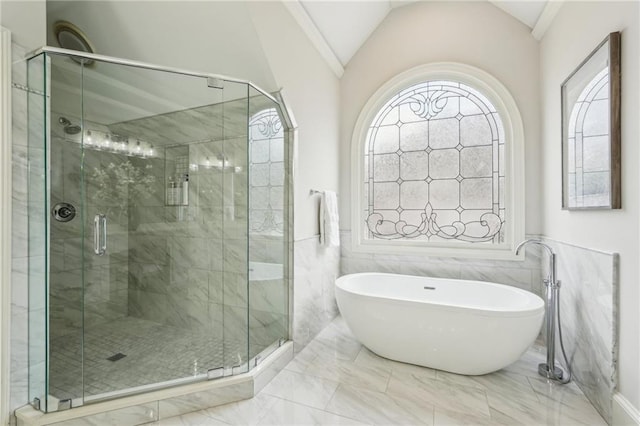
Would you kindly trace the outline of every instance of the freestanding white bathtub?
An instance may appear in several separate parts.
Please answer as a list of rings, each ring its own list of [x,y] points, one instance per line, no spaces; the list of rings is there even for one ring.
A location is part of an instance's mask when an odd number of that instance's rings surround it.
[[[377,273],[359,273],[343,276],[337,279],[335,289],[338,306],[343,317],[357,339],[370,350],[385,358],[465,375],[483,375],[500,369],[518,360],[534,341],[539,333],[544,315],[544,301],[533,293],[510,286],[484,282]]]

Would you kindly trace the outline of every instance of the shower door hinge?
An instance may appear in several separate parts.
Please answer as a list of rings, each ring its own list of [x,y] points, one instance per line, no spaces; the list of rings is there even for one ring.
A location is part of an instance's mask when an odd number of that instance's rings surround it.
[[[72,400],[70,399],[63,399],[58,401],[58,407],[57,411],[62,411],[67,410],[72,408]]]
[[[207,83],[208,87],[213,88],[220,89],[224,89],[224,84],[222,79],[212,77],[208,77],[207,79]]]
[[[278,341],[278,347],[279,347],[283,346],[286,342],[286,339],[282,338],[281,337]]]
[[[211,380],[221,378],[225,376],[224,367],[219,367],[221,368],[211,369],[207,371],[207,380]]]
[[[39,398],[35,397],[34,398],[31,404],[35,409],[40,411],[41,409],[41,402]]]
[[[245,373],[249,371],[249,364],[250,363],[246,362],[239,365],[232,367],[232,375],[235,375]]]
[[[257,367],[262,361],[262,357],[259,355],[257,355],[254,359],[254,367]]]

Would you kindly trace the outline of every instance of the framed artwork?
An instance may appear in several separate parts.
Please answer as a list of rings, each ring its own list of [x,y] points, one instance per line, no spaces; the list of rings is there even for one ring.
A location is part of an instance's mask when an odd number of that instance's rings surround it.
[[[609,35],[577,68],[561,85],[562,117],[562,177],[563,181],[562,202],[563,209],[573,210],[586,209],[621,209],[621,133],[620,110],[621,90],[620,59],[620,32],[614,32]]]

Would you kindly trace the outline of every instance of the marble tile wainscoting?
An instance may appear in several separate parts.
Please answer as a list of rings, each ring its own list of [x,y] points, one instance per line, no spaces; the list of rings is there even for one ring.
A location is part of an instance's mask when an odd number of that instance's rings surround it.
[[[27,143],[28,139],[27,126],[27,92],[23,89],[27,84],[27,71],[25,57],[26,49],[16,43],[12,43],[13,66],[12,71],[12,171],[13,188],[12,199],[12,260],[11,341],[10,346],[11,356],[10,379],[10,411],[28,402],[28,280],[29,267],[28,236],[28,224],[26,212],[28,207],[28,170]]]
[[[294,273],[292,337],[294,344],[294,349],[297,353],[312,340],[321,330],[325,328],[338,313],[334,292],[334,282],[339,275],[340,261],[340,247],[325,247],[320,245],[318,235],[294,242]]]
[[[363,272],[378,272],[411,275],[423,275],[433,277],[487,281],[514,286],[542,296],[543,292],[541,261],[541,250],[535,246],[527,246],[525,262],[461,258],[429,257],[421,255],[399,254],[383,254],[357,253],[352,250],[352,239],[351,231],[341,230],[341,275]]]
[[[617,369],[617,326],[616,322],[618,302],[618,255],[580,247],[546,238],[544,242],[551,246],[557,256],[557,276],[561,283],[560,296],[560,311],[564,343],[572,368],[574,379],[586,396],[610,425],[612,418],[612,398],[616,387]],[[557,354],[558,360],[561,355],[559,348]]]

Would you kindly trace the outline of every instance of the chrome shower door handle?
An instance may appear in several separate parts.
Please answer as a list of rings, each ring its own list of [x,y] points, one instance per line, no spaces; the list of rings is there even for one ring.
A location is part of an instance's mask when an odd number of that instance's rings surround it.
[[[101,255],[105,254],[107,250],[107,219],[106,215],[101,214],[100,217],[102,224],[102,243],[100,249],[101,247]]]
[[[99,256],[106,254],[107,244],[107,227],[106,216],[103,214],[98,214],[94,216],[94,253]]]

